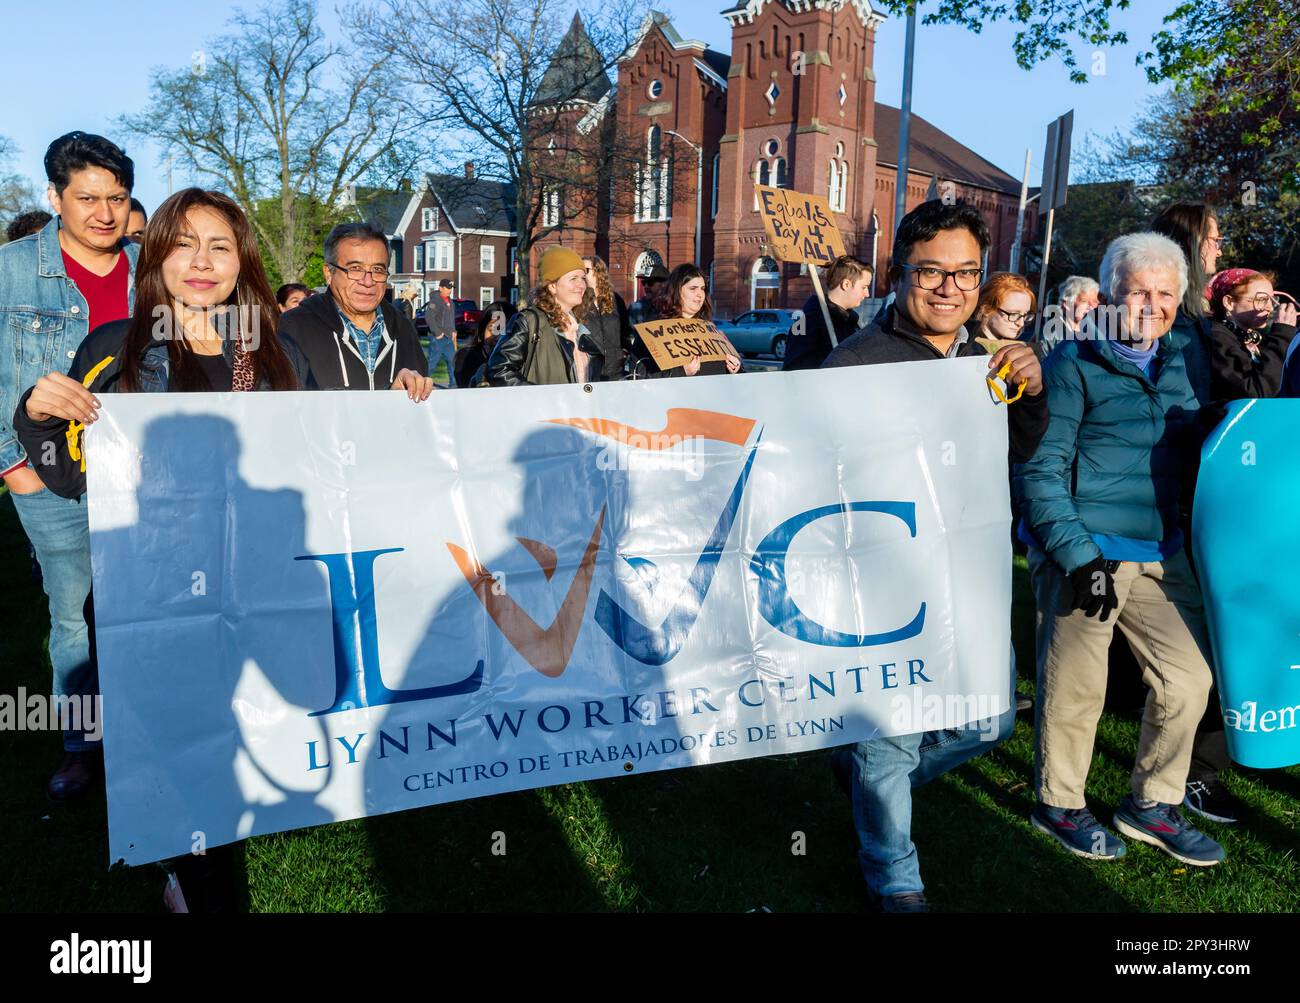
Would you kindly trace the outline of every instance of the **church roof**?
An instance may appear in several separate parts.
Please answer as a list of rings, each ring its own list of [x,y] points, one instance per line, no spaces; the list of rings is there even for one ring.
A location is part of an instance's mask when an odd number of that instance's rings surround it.
[[[913,112],[911,118],[909,149],[909,171],[934,175],[941,179],[965,183],[1019,196],[1021,182]],[[878,146],[877,163],[896,167],[898,163],[900,120],[900,109],[878,102],[875,107],[875,138]]]
[[[574,100],[597,102],[613,87],[605,70],[605,62],[587,34],[579,16],[576,12],[570,26],[558,45],[534,96],[533,103],[537,105],[553,105]]]

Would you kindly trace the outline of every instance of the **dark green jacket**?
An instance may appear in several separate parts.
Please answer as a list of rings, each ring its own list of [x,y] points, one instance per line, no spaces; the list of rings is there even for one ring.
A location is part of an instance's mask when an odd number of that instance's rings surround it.
[[[1138,367],[1116,356],[1109,340],[1061,342],[1044,363],[1044,378],[1050,416],[1047,431],[1032,459],[1016,468],[1015,481],[1025,526],[1052,559],[1068,573],[1103,555],[1094,535],[1158,543],[1176,538],[1179,532],[1179,500],[1187,478],[1193,475],[1202,437],[1201,405],[1188,372],[1187,346],[1192,334],[1176,327],[1159,341],[1150,379]]]

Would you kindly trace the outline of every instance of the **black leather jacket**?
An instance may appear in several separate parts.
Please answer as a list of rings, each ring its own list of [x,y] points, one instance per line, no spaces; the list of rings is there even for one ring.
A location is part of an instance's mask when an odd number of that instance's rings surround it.
[[[527,356],[530,333],[535,330],[537,338],[551,338],[558,342],[564,354],[569,383],[577,383],[573,358],[573,344],[556,330],[543,311],[534,307],[527,307],[512,318],[504,334],[498,338],[486,366],[487,381],[492,387],[533,385],[522,376]],[[579,342],[581,349],[589,355],[588,382],[601,381],[605,355],[585,327],[580,327]]]

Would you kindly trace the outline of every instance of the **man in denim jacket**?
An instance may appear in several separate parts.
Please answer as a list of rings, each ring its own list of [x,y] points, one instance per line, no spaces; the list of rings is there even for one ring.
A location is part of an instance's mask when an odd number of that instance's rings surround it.
[[[40,232],[0,247],[0,330],[12,349],[0,353],[0,471],[40,564],[51,617],[49,648],[55,696],[90,697],[99,692],[89,667],[87,630],[82,611],[91,583],[86,499],[66,500],[46,489],[33,466],[43,458],[27,457],[11,424],[20,395],[48,372],[68,370],[79,345],[94,326],[129,315],[134,303],[133,275],[139,248],[124,240],[134,178],[132,160],[105,138],[76,131],[53,141],[44,158],[55,216]],[[46,789],[51,800],[64,801],[80,795],[93,783],[100,768],[98,735],[88,732],[83,728],[64,730],[65,759]]]

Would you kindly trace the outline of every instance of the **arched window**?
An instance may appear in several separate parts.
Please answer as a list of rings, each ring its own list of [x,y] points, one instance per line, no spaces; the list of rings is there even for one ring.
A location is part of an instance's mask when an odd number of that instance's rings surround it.
[[[647,132],[646,156],[644,163],[638,166],[637,201],[637,220],[642,221],[667,220],[670,216],[672,195],[670,159],[663,149],[662,131],[658,125],[652,125]]]
[[[832,210],[842,211],[840,204],[842,177],[838,160],[832,159],[829,162],[828,195],[828,201]]]
[[[751,309],[768,309],[776,307],[781,283],[779,266],[774,259],[764,256],[755,261],[751,275]]]
[[[785,188],[789,187],[789,181],[787,173],[787,166],[785,158],[781,157],[776,157],[773,163],[772,172],[774,186],[780,188]]]
[[[771,185],[770,163],[764,159],[760,159],[755,164],[753,170],[753,178],[756,185]],[[755,189],[753,207],[756,212],[759,207],[758,194]]]
[[[655,265],[663,266],[663,259],[654,249],[645,249],[637,258],[633,270],[634,285],[632,292],[634,299],[641,299],[645,294],[642,280],[649,275]]]

